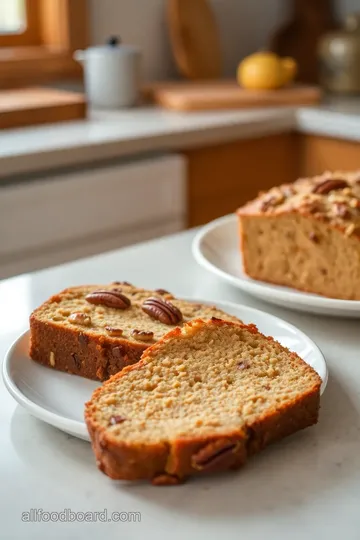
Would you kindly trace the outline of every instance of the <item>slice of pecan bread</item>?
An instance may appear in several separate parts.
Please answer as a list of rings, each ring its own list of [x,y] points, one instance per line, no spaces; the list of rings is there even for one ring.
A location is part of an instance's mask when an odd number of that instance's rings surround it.
[[[85,410],[85,417],[99,469],[114,479],[149,479],[156,485],[177,483],[187,476],[237,468],[244,464],[248,457],[272,442],[317,422],[321,380],[315,371],[295,354],[290,352],[274,340],[259,333],[255,326],[212,319],[208,321],[194,320],[172,331],[144,353],[140,362],[123,370],[95,391]]]
[[[360,300],[360,173],[338,173],[328,173],[311,179],[301,179],[292,184],[275,187],[238,210],[242,254],[244,270],[252,278],[339,299]]]
[[[224,319],[238,321],[238,319],[216,308],[175,298],[168,292],[160,289],[154,291],[141,289],[124,282],[118,282],[105,286],[84,286],[69,288],[55,295],[33,312],[30,318],[31,343],[30,354],[32,359],[44,365],[63,371],[96,380],[104,380],[121,370],[125,366],[137,362],[145,349],[156,342],[173,327],[197,317],[207,318],[216,317]]]

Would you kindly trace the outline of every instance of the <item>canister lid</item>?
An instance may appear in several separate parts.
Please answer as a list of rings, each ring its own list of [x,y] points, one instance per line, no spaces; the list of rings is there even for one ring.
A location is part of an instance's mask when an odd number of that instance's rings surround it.
[[[124,44],[118,36],[114,35],[109,37],[104,45],[91,46],[84,51],[88,54],[102,54],[100,55],[109,54],[129,54],[140,53],[140,48],[129,44]]]

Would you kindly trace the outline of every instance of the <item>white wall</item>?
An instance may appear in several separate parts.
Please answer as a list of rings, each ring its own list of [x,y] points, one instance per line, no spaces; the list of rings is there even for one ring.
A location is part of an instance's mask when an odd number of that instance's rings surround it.
[[[165,25],[165,14],[164,10],[165,0],[90,0],[92,42],[96,44],[102,43],[111,35],[119,35],[124,42],[135,44],[141,47],[143,53],[144,75],[146,80],[158,80],[172,75],[175,70],[172,61]]]
[[[173,77],[176,73],[170,50],[165,21],[165,10],[166,0],[90,0],[92,43],[97,44],[104,42],[108,36],[113,34],[122,36],[124,42],[136,44],[140,46],[143,52],[144,62],[144,76],[146,80],[157,80]],[[244,56],[266,45],[269,37],[286,16],[286,9],[290,0],[211,0],[219,25],[224,55],[225,75],[233,75],[239,60]],[[337,10],[341,19],[349,12],[360,10],[359,0],[342,0],[337,2]]]

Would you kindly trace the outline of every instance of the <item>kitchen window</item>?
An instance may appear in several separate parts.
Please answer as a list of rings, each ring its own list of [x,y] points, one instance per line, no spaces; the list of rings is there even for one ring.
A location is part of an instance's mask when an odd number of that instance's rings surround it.
[[[9,88],[45,82],[56,79],[69,78],[80,75],[81,69],[72,57],[74,50],[87,47],[87,0],[1,0],[0,5],[0,88]]]
[[[40,45],[40,40],[38,18],[30,0],[6,0],[0,3],[0,47],[7,47],[33,45]]]

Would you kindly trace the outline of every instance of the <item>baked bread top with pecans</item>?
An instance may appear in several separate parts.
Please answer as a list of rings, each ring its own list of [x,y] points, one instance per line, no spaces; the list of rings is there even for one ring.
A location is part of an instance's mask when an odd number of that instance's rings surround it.
[[[254,215],[275,215],[293,212],[309,216],[328,223],[343,231],[348,236],[356,236],[360,238],[360,171],[352,173],[338,172],[327,172],[316,177],[300,179],[293,183],[275,187],[264,193],[260,193],[258,197],[238,210],[238,214],[243,215],[249,214]]]
[[[207,318],[216,317],[235,321],[239,321],[236,317],[229,315],[214,307],[178,299],[165,290],[159,289],[154,291],[138,288],[126,282],[115,282],[106,286],[92,285],[69,288],[55,295],[36,310],[33,315],[38,321],[57,326],[63,329],[69,329],[77,331],[83,334],[117,340],[122,339],[135,344],[148,346],[154,343],[173,327],[197,317]]]
[[[194,320],[168,333],[156,344],[145,351],[139,363],[126,368],[97,389],[86,406],[85,417],[100,470],[114,479],[150,479],[156,485],[173,484],[189,475],[240,467],[249,455],[269,443],[317,421],[321,380],[317,373],[300,358],[269,337],[262,335],[255,326],[213,319],[209,321]]]

